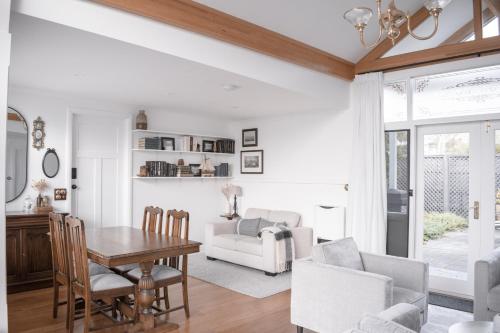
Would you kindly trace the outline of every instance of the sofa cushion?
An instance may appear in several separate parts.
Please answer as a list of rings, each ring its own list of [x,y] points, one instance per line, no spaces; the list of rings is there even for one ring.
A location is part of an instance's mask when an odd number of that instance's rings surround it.
[[[238,222],[237,228],[237,232],[239,235],[243,235],[253,237],[257,237],[259,230],[260,220],[262,219],[258,218],[251,219],[243,218],[245,219],[240,219]]]
[[[284,222],[272,222],[265,219],[261,219],[260,221],[259,228],[259,233],[263,228],[276,226],[281,225],[286,226],[286,223]]]
[[[236,250],[236,242],[239,236],[240,235],[234,234],[222,234],[220,235],[214,236],[212,241],[214,246],[222,248],[229,250]]]
[[[500,312],[500,285],[498,285],[494,287],[488,292],[487,299],[487,305],[490,310],[496,312]]]
[[[352,238],[342,239],[319,244],[313,247],[312,256],[314,262],[326,264],[348,268],[358,270],[364,270],[363,262],[356,244]]]
[[[285,222],[288,227],[291,228],[295,228],[300,226],[301,217],[299,213],[288,211],[270,211],[269,215],[267,219],[268,221],[273,222]]]
[[[241,235],[237,238],[236,245],[236,250],[240,252],[254,255],[261,256],[263,255],[263,248],[262,241],[255,237],[245,236]]]
[[[417,307],[422,311],[424,311],[426,307],[426,295],[422,293],[408,289],[399,287],[393,287],[393,305],[401,303],[406,303],[411,304]]]
[[[268,219],[269,217],[270,210],[265,209],[253,208],[249,208],[246,212],[244,218],[251,219],[257,218],[261,218]]]

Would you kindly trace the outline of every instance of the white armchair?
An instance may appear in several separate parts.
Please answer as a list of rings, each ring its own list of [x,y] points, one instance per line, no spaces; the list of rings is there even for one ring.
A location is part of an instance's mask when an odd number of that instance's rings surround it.
[[[492,252],[491,254],[475,263],[474,312],[474,320],[479,321],[491,321],[496,314],[500,312],[500,248]]]
[[[292,275],[291,322],[299,328],[307,328],[317,332],[327,332],[331,333],[342,332],[352,327],[367,313],[378,313],[396,304],[407,303],[417,306],[420,310],[422,323],[426,322],[427,318],[428,296],[428,264],[421,262],[397,257],[376,255],[367,253],[359,252],[364,270],[342,267],[320,262],[316,257],[318,252],[316,247],[328,246],[329,242],[314,247],[314,260],[310,258],[295,261]]]
[[[210,223],[206,225],[205,234],[205,252],[207,259],[212,260],[218,259],[250,267],[264,271],[268,275],[273,276],[277,274],[276,267],[276,241],[273,234],[269,233],[263,233],[262,239],[237,234],[237,221],[229,221],[231,222]],[[292,233],[293,241],[295,249],[295,258],[310,257],[313,239],[313,233],[311,228],[301,227],[301,219],[300,214],[292,212],[249,208],[244,217],[249,219],[258,218],[262,218],[274,222],[286,222]]]

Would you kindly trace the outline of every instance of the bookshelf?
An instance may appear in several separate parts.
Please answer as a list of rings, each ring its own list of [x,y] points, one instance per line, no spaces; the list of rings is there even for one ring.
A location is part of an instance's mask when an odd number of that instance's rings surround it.
[[[157,153],[164,154],[162,153],[169,154],[177,154],[181,155],[184,154],[188,154],[201,155],[199,154],[206,155],[212,155],[229,156],[233,156],[236,154],[232,153],[228,153],[208,152],[204,152],[188,151],[178,150],[172,151],[153,149],[139,149],[135,148],[131,150],[134,152],[153,153]]]
[[[133,176],[132,179],[139,180],[148,180],[146,181],[155,180],[178,180],[182,181],[185,180],[225,180],[234,178],[232,176],[224,177],[147,177]]]

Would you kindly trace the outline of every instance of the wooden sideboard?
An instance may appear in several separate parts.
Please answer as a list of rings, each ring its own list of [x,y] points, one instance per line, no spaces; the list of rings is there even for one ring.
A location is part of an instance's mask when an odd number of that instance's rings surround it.
[[[7,285],[8,293],[18,292],[48,287],[52,285],[52,263],[50,239],[48,235],[49,229],[48,213],[24,212],[6,212],[6,238],[7,268]]]

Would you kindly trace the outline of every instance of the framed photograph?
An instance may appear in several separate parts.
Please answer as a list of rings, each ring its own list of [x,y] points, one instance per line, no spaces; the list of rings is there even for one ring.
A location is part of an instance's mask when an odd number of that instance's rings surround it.
[[[191,173],[196,177],[200,177],[201,175],[201,173],[200,164],[189,164],[190,170],[191,168]]]
[[[245,147],[254,147],[258,146],[258,131],[257,127],[252,129],[243,129],[242,132],[242,146]]]
[[[241,159],[240,163],[241,169],[240,168],[241,174],[263,174],[264,168],[264,155],[263,150],[253,150],[249,151],[241,151]]]
[[[167,137],[162,137],[161,140],[161,144],[162,150],[171,151],[175,151],[175,138]]]
[[[202,143],[202,151],[205,152],[214,152],[215,150],[215,141],[207,140],[203,140]]]

